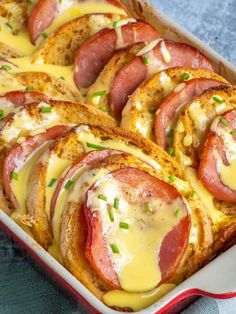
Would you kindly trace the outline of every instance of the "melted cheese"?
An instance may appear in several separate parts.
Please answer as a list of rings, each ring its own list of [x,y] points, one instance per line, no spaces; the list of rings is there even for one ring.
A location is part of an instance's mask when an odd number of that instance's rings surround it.
[[[52,109],[52,111],[48,113],[41,113],[42,118],[40,120],[32,119],[32,118],[24,109],[15,113],[14,118],[14,120],[10,122],[12,123],[7,123],[2,130],[2,132],[0,138],[3,142],[8,143],[16,139],[20,136],[24,136],[29,135],[32,130],[34,130],[34,131],[38,129],[42,130],[46,128],[48,128],[59,123],[59,117],[56,111]],[[39,104],[43,106],[43,102]],[[48,106],[47,104],[44,106]]]
[[[229,165],[227,165],[227,166],[222,163],[220,167],[220,177],[223,184],[227,186],[231,189],[235,191],[236,189],[236,159],[235,159],[231,161]]]
[[[199,131],[204,132],[206,128],[206,124],[208,119],[204,110],[201,106],[200,102],[193,102],[190,107],[189,109],[189,113],[191,118],[193,121],[195,126]]]
[[[154,50],[149,51],[146,55],[148,59],[148,63],[146,64],[147,70],[146,78],[147,76],[147,78],[156,73],[161,71],[165,69],[165,66],[164,66],[162,61],[158,60],[158,57],[157,59],[154,53]]]
[[[200,181],[197,176],[196,170],[192,168],[186,168],[185,170],[186,176],[189,182],[191,182],[193,189],[199,196],[202,202],[205,206],[206,210],[208,214],[211,218],[215,228],[218,229],[219,225],[226,217],[227,216],[220,211],[215,208],[213,200],[214,198],[205,188]]]
[[[26,57],[9,59],[17,66],[11,68],[13,69],[9,72],[12,73],[28,72],[32,71],[39,72],[44,72],[57,77],[58,78],[59,78],[63,77],[69,84],[75,88],[76,88],[74,83],[73,76],[73,67],[71,66],[65,66],[53,65],[37,63],[37,64],[33,63],[32,58],[28,56]]]
[[[65,159],[60,158],[56,155],[55,154],[51,155],[48,161],[46,177],[45,196],[45,210],[47,214],[49,221],[50,219],[50,208],[51,200],[57,184],[58,180],[61,176],[63,172],[72,162],[72,161]],[[57,180],[54,185],[50,187],[48,186],[51,181],[53,178],[57,179]]]
[[[112,290],[104,294],[102,298],[104,303],[110,307],[126,308],[127,307],[133,310],[134,311],[138,311],[145,308],[149,306],[155,302],[170,291],[171,290],[175,288],[174,284],[168,283],[170,284],[163,284],[153,290],[143,293],[130,293],[120,290]]]
[[[95,190],[90,190],[87,195],[87,207],[91,208],[93,214],[99,210],[99,214],[103,232],[103,237],[108,241],[107,245],[109,250],[109,243],[115,243],[119,250],[119,254],[109,253],[113,266],[118,277],[121,288],[128,292],[142,292],[154,289],[161,280],[162,275],[159,266],[159,250],[164,238],[185,216],[185,211],[180,210],[178,217],[175,214],[176,210],[182,208],[183,204],[180,198],[169,204],[164,202],[160,199],[151,197],[148,202],[151,209],[153,209],[153,213],[150,216],[145,210],[145,206],[136,192],[127,185],[114,180],[113,176],[109,174],[96,181],[94,186]],[[113,204],[115,198],[119,198],[119,210],[113,210],[114,222],[110,220],[107,210],[107,204]],[[118,226],[121,221],[129,224],[129,229],[123,229]],[[97,197],[101,194],[105,195],[107,199],[106,203]]]
[[[160,73],[160,83],[163,90],[164,97],[168,95],[173,89],[175,84],[174,83],[173,81],[172,83],[171,77],[164,71]]]
[[[23,89],[26,87],[19,83],[17,79],[6,71],[2,71],[0,75],[0,94],[3,94],[12,91]]]
[[[141,56],[151,51],[152,49],[153,51],[154,46],[155,48],[157,44],[161,41],[163,40],[160,38],[158,39],[157,39],[151,42],[144,47],[140,50],[137,52],[136,56]]]

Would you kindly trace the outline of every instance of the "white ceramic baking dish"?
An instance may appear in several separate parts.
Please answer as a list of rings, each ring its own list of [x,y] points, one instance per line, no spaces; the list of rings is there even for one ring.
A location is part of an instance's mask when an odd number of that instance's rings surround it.
[[[206,295],[221,298],[225,298],[236,297],[236,246],[233,247],[215,259],[207,265],[152,305],[145,309],[137,312],[141,314],[168,313],[177,313],[197,295]],[[71,274],[33,239],[24,231],[8,216],[0,209],[0,226],[8,232],[10,236],[22,246],[51,276],[78,300],[78,302],[82,302],[88,307],[90,312],[106,314],[119,314],[123,313],[111,309],[106,306],[94,296]],[[123,0],[124,4],[136,18],[144,19],[155,26],[159,30],[163,37],[183,42],[189,43],[199,49],[212,60],[218,73],[228,79],[232,84],[236,84],[236,68],[217,53],[207,46],[197,38],[176,23],[165,15],[144,1],[128,0]]]

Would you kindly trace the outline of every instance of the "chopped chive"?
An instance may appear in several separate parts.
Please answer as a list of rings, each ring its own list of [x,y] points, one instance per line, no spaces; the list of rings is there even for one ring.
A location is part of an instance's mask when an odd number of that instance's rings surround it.
[[[32,2],[32,0],[26,0],[26,3],[27,1],[30,5]]]
[[[229,126],[228,125],[227,121],[223,118],[221,118],[220,117],[219,122],[225,126]]]
[[[66,79],[62,76],[60,76],[60,79],[64,80]]]
[[[11,66],[4,64],[6,65],[1,65],[1,69],[2,69],[6,71],[7,71],[11,70]]]
[[[224,99],[222,99],[217,96],[213,96],[213,100],[217,103],[220,104],[224,103]]]
[[[229,133],[234,136],[236,135],[236,130],[233,130]]]
[[[110,210],[112,209],[108,210],[108,214],[111,221],[112,222],[114,222],[114,215],[112,210]]]
[[[92,148],[99,150],[107,149],[105,147],[91,143],[88,142],[86,143],[87,147]]]
[[[148,60],[149,61],[147,56],[143,56],[143,62],[144,64],[148,64]]]
[[[48,34],[44,32],[40,35],[45,39],[48,37]]]
[[[116,198],[115,197],[113,207],[116,209],[120,208],[119,207],[119,200],[120,199]]]
[[[119,250],[116,244],[112,243],[114,244],[110,244],[111,249],[113,253],[118,254],[119,254]]]
[[[174,130],[172,128],[168,130],[170,131],[167,132],[167,137],[173,137]]]
[[[119,21],[114,21],[112,25],[114,27],[112,28],[117,28]]]
[[[189,73],[186,72],[182,74],[181,77],[183,81],[187,81],[190,77]]]
[[[0,118],[2,118],[4,114],[4,110],[1,109],[0,112]]]
[[[59,0],[59,4],[62,4],[62,0]]]
[[[30,92],[31,92],[35,89],[31,86],[27,86],[25,89],[25,91]]]
[[[98,198],[106,202],[107,201],[107,197],[105,195],[101,194],[100,195],[99,193]]]
[[[120,228],[125,229],[129,229],[129,224],[124,222],[120,222],[119,225]]]
[[[195,191],[191,191],[190,193],[190,197],[193,198],[196,193]]]
[[[150,205],[148,204],[145,205],[145,210],[150,213],[152,212],[152,209]]]
[[[42,113],[50,113],[52,110],[52,108],[50,107],[42,107],[41,110]]]
[[[168,178],[170,182],[174,182],[176,179],[176,177],[172,175],[171,174]]]
[[[18,180],[19,176],[18,173],[14,172],[12,172],[11,175],[11,179]]]
[[[71,187],[74,185],[74,181],[70,180],[68,180],[65,185],[64,188],[68,190],[72,188]]]
[[[57,180],[56,178],[52,178],[48,185],[48,187],[52,187],[55,183]]]
[[[177,209],[175,212],[175,217],[178,217],[179,215],[179,211],[181,210]]]
[[[167,151],[167,153],[171,156],[175,155],[174,154],[174,148],[173,147],[169,147]]]
[[[6,22],[5,25],[9,28],[13,30],[13,26],[8,22]]]
[[[94,97],[102,96],[106,94],[106,90],[103,90],[101,91],[96,92],[91,96]]]

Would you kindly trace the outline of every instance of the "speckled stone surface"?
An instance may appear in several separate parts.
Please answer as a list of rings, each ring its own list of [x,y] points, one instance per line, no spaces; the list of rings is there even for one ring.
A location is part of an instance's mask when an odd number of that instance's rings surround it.
[[[187,29],[193,33],[236,66],[236,0],[151,0],[150,2]]]

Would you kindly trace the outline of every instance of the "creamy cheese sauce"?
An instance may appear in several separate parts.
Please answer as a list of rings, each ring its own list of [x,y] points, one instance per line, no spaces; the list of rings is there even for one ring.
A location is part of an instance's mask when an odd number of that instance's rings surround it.
[[[46,175],[45,196],[45,210],[47,214],[49,221],[50,219],[50,210],[51,200],[57,184],[58,180],[61,176],[62,175],[64,170],[72,163],[72,161],[65,159],[59,158],[56,154],[52,154],[49,159],[48,162]],[[56,179],[57,181],[51,186],[49,186],[50,183],[52,179]]]
[[[150,291],[142,293],[133,293],[127,292],[120,290],[112,290],[104,294],[102,298],[105,304],[111,307],[115,307],[124,308],[128,307],[134,311],[138,311],[149,306],[176,287],[174,284],[170,283],[168,284],[163,284],[156,288]]]
[[[207,190],[202,184],[198,178],[196,170],[190,167],[185,169],[185,173],[188,180],[191,184],[193,188],[193,189],[199,196],[202,202],[205,206],[205,208],[208,214],[211,218],[213,222],[215,228],[218,229],[220,224],[223,220],[227,218],[225,214],[215,208],[213,200],[214,200],[214,198]]]
[[[229,127],[227,122],[225,121],[226,126],[220,122],[223,117],[218,116],[213,122],[211,126],[211,131],[215,132],[222,139],[225,150],[225,153],[227,160],[229,164],[227,165],[224,164],[221,158],[216,150],[214,151],[214,155],[216,159],[217,163],[217,170],[220,175],[221,180],[223,184],[227,186],[233,190],[236,190],[236,178],[235,174],[236,166],[236,142],[233,137],[235,135],[231,134],[231,130],[232,131],[231,127]]]
[[[162,242],[165,237],[185,216],[185,211],[180,210],[178,217],[175,214],[176,210],[183,208],[183,203],[180,197],[169,204],[158,198],[150,197],[148,203],[153,212],[150,215],[145,209],[145,205],[141,199],[141,195],[135,190],[126,184],[118,182],[109,174],[96,182],[94,186],[95,190],[90,190],[87,195],[87,205],[95,214],[98,210],[100,219],[102,225],[103,235],[109,250],[109,243],[115,243],[120,253],[115,254],[110,250],[110,257],[122,289],[131,292],[139,292],[148,291],[156,287],[161,280],[162,276],[159,266],[159,252]],[[112,206],[116,197],[119,199],[119,209],[112,209],[115,221],[111,221],[108,214],[108,205]],[[118,227],[121,222],[128,223],[129,228],[125,229]],[[97,196],[103,195],[107,198],[106,202]]]
[[[194,123],[195,127],[201,132],[204,132],[206,128],[206,126],[208,119],[204,110],[201,106],[200,102],[193,102],[189,108],[189,113],[191,118]]]
[[[30,134],[32,130],[42,130],[58,124],[60,121],[59,117],[56,111],[52,108],[51,112],[47,113],[41,113],[42,118],[40,120],[38,119],[32,119],[32,118],[24,109],[19,111],[15,113],[14,118],[14,119],[10,124],[8,123],[5,125],[0,136],[0,138],[3,142],[8,143],[12,141],[17,139],[20,136],[25,136]],[[42,101],[39,105],[39,106],[44,104]],[[48,104],[45,104],[46,107],[48,107]]]

